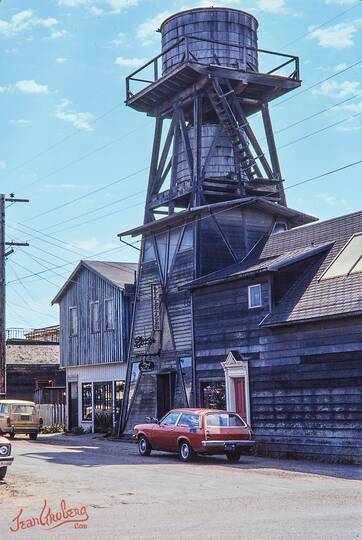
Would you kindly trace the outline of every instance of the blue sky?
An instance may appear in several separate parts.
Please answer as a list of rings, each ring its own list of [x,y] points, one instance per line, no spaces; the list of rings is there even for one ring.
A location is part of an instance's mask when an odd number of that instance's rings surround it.
[[[7,240],[29,241],[31,247],[17,249],[7,261],[7,327],[37,327],[57,323],[58,307],[50,307],[51,300],[79,259],[92,257],[107,260],[137,261],[137,250],[120,246],[116,233],[142,222],[147,173],[144,169],[149,165],[153,130],[153,120],[124,106],[124,76],[160,51],[160,36],[155,31],[166,16],[181,9],[209,5],[224,5],[252,12],[259,20],[259,47],[299,55],[304,89],[330,76],[329,80],[310,89],[282,104],[273,103],[271,110],[283,175],[288,187],[297,182],[361,159],[362,97],[362,63],[348,68],[362,59],[362,2],[357,0],[230,0],[223,2],[196,2],[184,0],[27,0],[3,0],[0,4],[0,40],[2,53],[0,63],[1,136],[0,159],[1,192],[31,199],[31,203],[13,205],[7,209]],[[334,175],[290,189],[287,193],[289,206],[311,213],[325,219],[361,209],[361,165]],[[329,110],[286,130],[284,128],[328,108]],[[322,133],[310,135],[326,126]]]

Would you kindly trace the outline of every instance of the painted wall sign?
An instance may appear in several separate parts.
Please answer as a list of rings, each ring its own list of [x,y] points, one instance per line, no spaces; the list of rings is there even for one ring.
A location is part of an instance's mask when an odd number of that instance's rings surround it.
[[[155,331],[159,331],[160,329],[160,288],[158,284],[151,284],[151,290],[152,312],[152,316],[153,330]]]

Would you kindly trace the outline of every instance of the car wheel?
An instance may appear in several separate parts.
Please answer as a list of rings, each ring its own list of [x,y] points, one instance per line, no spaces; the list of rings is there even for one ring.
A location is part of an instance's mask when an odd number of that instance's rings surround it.
[[[3,480],[5,476],[7,471],[7,467],[0,467],[0,480]]]
[[[195,456],[193,449],[189,443],[183,440],[180,444],[179,450],[179,454],[181,461],[185,462],[189,462],[193,460]]]
[[[152,448],[148,440],[145,436],[141,436],[138,441],[138,449],[141,456],[148,456],[151,454]]]
[[[226,454],[226,456],[229,462],[233,463],[237,463],[239,461],[240,457],[240,452],[238,451],[233,451],[235,452],[230,452]]]
[[[10,432],[9,435],[10,439],[14,439],[15,437],[15,433],[14,432]]]
[[[35,440],[37,439],[37,435],[39,434],[35,433],[30,433],[29,436],[30,440]]]

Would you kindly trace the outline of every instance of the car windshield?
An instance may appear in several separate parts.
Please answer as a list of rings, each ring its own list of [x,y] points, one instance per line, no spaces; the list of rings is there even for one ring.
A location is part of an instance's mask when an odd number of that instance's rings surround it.
[[[31,405],[25,405],[19,404],[17,405],[12,405],[12,410],[13,414],[17,414],[30,415],[34,414],[35,410],[35,407]]]
[[[206,415],[206,425],[209,427],[245,427],[246,425],[245,423],[238,415],[230,413],[215,413]]]

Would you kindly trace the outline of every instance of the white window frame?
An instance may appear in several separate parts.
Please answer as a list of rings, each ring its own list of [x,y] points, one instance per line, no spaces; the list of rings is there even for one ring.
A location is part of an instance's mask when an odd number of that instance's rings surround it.
[[[248,308],[251,309],[259,308],[263,306],[262,299],[262,291],[261,284],[254,284],[256,285],[252,285],[248,286]],[[252,289],[256,289],[254,288],[258,288],[260,292],[260,303],[257,305],[252,305],[252,295],[251,293]]]
[[[114,299],[112,298],[106,298],[104,301],[104,312],[105,330],[107,331],[111,331],[115,329],[115,310]],[[111,310],[112,316],[111,326],[107,327],[107,305],[110,301],[112,308]]]
[[[90,307],[90,331],[92,334],[99,333],[100,331],[100,303],[97,299],[97,301],[90,301],[89,305]],[[94,329],[93,326],[93,320],[92,315],[93,311],[92,310],[92,306],[96,304],[98,307],[98,325],[97,329]]]
[[[74,337],[78,335],[78,307],[76,306],[69,306],[69,337]],[[75,318],[76,316],[75,323],[75,329],[73,333],[72,320],[72,312],[75,313]]]
[[[287,223],[283,221],[276,221],[274,224],[272,232],[272,234],[279,234],[288,230]],[[281,224],[284,228],[284,230],[282,231],[276,231],[277,226],[281,226]]]

